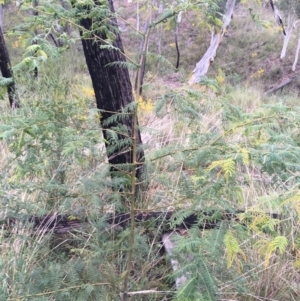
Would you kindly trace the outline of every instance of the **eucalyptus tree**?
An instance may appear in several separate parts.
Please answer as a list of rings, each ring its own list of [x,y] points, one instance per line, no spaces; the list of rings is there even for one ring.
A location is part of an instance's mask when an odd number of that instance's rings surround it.
[[[41,24],[37,40],[45,42],[47,37],[53,30],[57,23],[62,24],[68,21],[79,30],[86,62],[92,80],[97,106],[101,115],[101,124],[106,144],[107,155],[113,174],[119,171],[127,173],[124,169],[131,169],[133,162],[137,166],[137,178],[141,180],[144,153],[137,118],[135,113],[136,107],[128,70],[129,65],[139,69],[135,89],[138,96],[142,82],[143,70],[145,66],[147,39],[151,29],[170,18],[175,18],[184,11],[191,9],[195,9],[201,13],[214,4],[215,0],[199,1],[179,1],[167,6],[164,11],[151,22],[150,18],[145,32],[145,36],[139,63],[135,63],[126,56],[119,31],[112,0],[102,1],[80,1],[72,0],[68,6],[67,0],[49,2],[39,1],[38,7],[35,5],[36,1],[29,0],[23,2],[23,6],[27,4],[29,10],[35,9],[39,14],[31,21],[34,26]],[[135,151],[133,149],[135,144],[137,150],[136,159],[133,159]],[[44,35],[40,32],[44,29]]]
[[[300,13],[300,2],[297,0],[285,0],[277,1],[276,6],[273,0],[270,0],[271,7],[273,8],[276,17],[279,23],[283,30],[284,38],[284,40],[280,56],[281,59],[284,59],[286,55],[288,45],[293,33],[297,27],[297,23],[299,23]],[[279,9],[282,12],[283,16],[283,21],[280,16]],[[297,52],[296,50],[296,54],[297,56]],[[277,8],[278,5],[278,10]]]
[[[300,15],[300,2],[297,0],[287,0],[283,1],[279,1],[279,7],[284,11],[287,16],[288,24],[288,35],[284,42],[283,48],[282,50],[281,57],[284,57],[285,55],[289,40],[292,34],[292,32],[296,31],[299,35]],[[299,37],[298,35],[298,40],[296,48],[294,61],[292,67],[292,71],[296,71],[296,66],[298,62],[299,55],[300,49],[300,35]]]
[[[227,0],[226,3],[223,1],[215,1],[211,3],[212,11],[210,14],[211,16],[212,24],[211,39],[210,44],[207,50],[200,60],[197,64],[189,81],[189,85],[195,84],[201,81],[201,78],[207,74],[210,64],[214,59],[216,55],[217,49],[222,40],[223,37],[230,23],[236,3],[236,0]],[[223,20],[221,21],[218,17],[219,12],[220,8],[223,15]],[[225,4],[225,8],[221,7]]]
[[[3,31],[3,19],[4,15],[3,6],[4,5],[0,4],[0,26]]]
[[[296,70],[296,66],[298,62],[300,49],[300,37],[299,37],[296,50],[294,62],[292,67],[292,71],[295,71]]]
[[[138,164],[137,173],[137,178],[141,181],[142,171],[141,164],[144,160],[144,152],[141,146],[142,142],[137,120],[136,109],[132,104],[134,100],[133,91],[127,66],[124,49],[117,25],[117,21],[114,15],[114,8],[112,0],[108,0],[107,5],[94,0],[90,5],[82,7],[80,3],[73,5],[83,11],[87,11],[85,15],[79,19],[81,38],[85,57],[94,88],[97,106],[101,113],[101,123],[104,137],[106,141],[106,146],[109,162],[112,167],[112,171],[117,171],[121,169],[124,164]],[[137,154],[134,155],[133,142],[138,148]]]
[[[23,29],[32,30],[33,26],[38,27],[38,35],[34,38],[38,43],[38,47],[45,52],[50,48],[50,56],[53,48],[47,39],[55,30],[57,26],[62,26],[68,23],[72,24],[73,28],[79,30],[86,62],[92,82],[95,94],[97,108],[99,111],[100,121],[112,174],[120,172],[127,175],[132,168],[133,162],[137,167],[136,177],[141,180],[144,153],[136,113],[136,105],[123,46],[119,32],[112,0],[104,1],[56,1],[50,2],[46,1],[26,0],[22,2],[23,9],[34,10],[39,14],[31,17],[28,24],[21,25]],[[136,158],[134,158],[134,147],[136,151]]]

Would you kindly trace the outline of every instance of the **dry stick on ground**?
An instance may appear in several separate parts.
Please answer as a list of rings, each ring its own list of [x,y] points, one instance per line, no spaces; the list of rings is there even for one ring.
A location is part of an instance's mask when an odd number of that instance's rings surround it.
[[[269,94],[274,92],[282,88],[292,82],[295,77],[291,77],[293,78],[288,78],[284,80],[279,84],[272,88],[266,91],[265,90],[265,94]]]
[[[197,64],[189,81],[189,86],[200,82],[202,78],[207,74],[210,64],[215,58],[217,49],[222,40],[223,37],[226,32],[228,26],[229,26],[234,9],[237,0],[227,0],[225,11],[223,18],[223,25],[219,33],[214,29],[212,30],[210,46],[209,47],[201,59]]]

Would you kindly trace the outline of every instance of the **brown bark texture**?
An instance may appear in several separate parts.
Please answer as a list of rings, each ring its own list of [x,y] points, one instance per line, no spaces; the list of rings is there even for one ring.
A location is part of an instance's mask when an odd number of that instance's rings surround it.
[[[137,162],[144,162],[144,153],[140,146],[142,143],[139,130],[137,136],[133,138],[133,116],[130,114],[120,116],[117,120],[111,121],[112,116],[119,113],[134,100],[132,87],[128,70],[126,67],[117,64],[109,65],[112,63],[121,62],[125,62],[126,60],[123,54],[124,50],[120,35],[117,30],[114,31],[115,39],[113,43],[114,49],[102,48],[100,46],[106,46],[105,41],[108,37],[104,31],[95,31],[87,39],[84,32],[90,32],[96,20],[87,17],[80,20],[80,24],[85,30],[81,30],[82,43],[86,61],[92,81],[96,99],[97,107],[101,112],[101,124],[104,138],[106,141],[106,148],[109,162],[112,166],[111,170],[114,171],[121,169],[123,164],[132,163],[132,142],[135,138],[138,146]],[[119,131],[123,128],[122,134],[118,134],[119,141],[118,148],[110,138],[107,130],[114,130]],[[113,15],[114,9],[112,0],[108,0],[109,6],[112,13],[108,25],[117,28],[117,21]],[[137,177],[140,181],[142,173],[142,169],[140,166],[137,171]],[[97,20],[99,23],[104,20]]]

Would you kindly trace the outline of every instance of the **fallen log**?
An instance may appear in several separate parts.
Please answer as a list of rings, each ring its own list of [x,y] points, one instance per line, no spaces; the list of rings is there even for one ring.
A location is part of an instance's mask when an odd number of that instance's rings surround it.
[[[235,221],[247,225],[256,214],[266,214],[263,212],[250,212],[249,218],[244,216],[242,222],[239,218],[239,213],[245,213],[244,211],[232,212],[227,211],[223,212],[213,210],[209,212],[194,212],[184,217],[176,212],[172,211],[160,212],[139,212],[135,214],[135,223],[151,222],[144,228],[155,229],[160,228],[161,236],[160,240],[163,246],[164,251],[168,254],[173,271],[176,272],[180,267],[180,262],[175,258],[173,253],[176,246],[176,236],[185,234],[187,229],[196,226],[202,229],[212,229],[218,226],[221,221]],[[79,219],[72,215],[63,215],[56,213],[50,213],[41,217],[33,216],[27,220],[32,226],[32,235],[41,235],[49,233],[58,234],[66,234],[70,232],[83,229],[84,225],[88,225],[88,218]],[[102,216],[104,223],[104,228],[113,228],[126,229],[130,224],[130,213],[115,213]],[[188,279],[188,274],[184,274],[175,278],[175,285],[178,290]],[[6,226],[12,226],[19,221],[11,218],[6,220]],[[278,219],[282,217],[277,214],[269,214],[270,218]]]
[[[295,77],[291,77],[293,78],[287,78],[282,81],[274,87],[271,88],[266,91],[265,92],[266,96],[268,94],[270,94],[278,90],[283,88],[283,87],[287,85],[293,81]]]
[[[170,211],[164,212],[157,211],[159,212],[140,212],[135,214],[135,222],[138,223],[153,221],[155,226],[162,225],[165,232],[177,229],[189,229],[193,226],[197,226],[202,229],[213,229],[222,220],[231,220],[238,219],[236,214],[228,212],[220,213],[222,212],[214,212],[210,213],[204,212],[200,214],[193,213],[184,218],[179,223],[177,217],[177,212]],[[71,215],[69,216],[57,214],[51,214],[40,217],[33,217],[29,220],[33,225],[33,229],[46,232],[52,232],[56,234],[60,234],[67,233],[73,230],[80,229],[88,220],[86,217],[84,220],[76,218]],[[104,219],[109,229],[110,228],[126,229],[130,224],[130,213],[116,213],[106,215]]]
[[[240,222],[239,218],[239,214],[246,212],[242,211],[233,212],[227,211],[222,212],[215,210],[205,212],[195,212],[180,218],[182,215],[175,211],[169,211],[163,212],[159,211],[155,212],[139,212],[135,214],[135,223],[142,223],[152,221],[155,226],[161,225],[164,233],[175,230],[187,230],[194,226],[196,226],[202,229],[213,229],[222,221],[235,221]],[[72,215],[64,215],[57,213],[51,213],[39,217],[37,216],[32,216],[24,220],[32,226],[32,234],[43,233],[65,234],[74,231],[79,230],[89,223],[89,219],[87,217],[83,218],[76,217]],[[112,214],[104,214],[102,217],[107,228],[113,228],[126,229],[130,224],[130,213],[116,213]],[[8,230],[12,228],[19,220],[15,218],[8,218],[1,222],[4,229]],[[276,219],[280,219],[280,215],[272,212],[269,217]],[[251,212],[249,215],[249,221],[251,218]],[[245,223],[244,219],[241,223]]]

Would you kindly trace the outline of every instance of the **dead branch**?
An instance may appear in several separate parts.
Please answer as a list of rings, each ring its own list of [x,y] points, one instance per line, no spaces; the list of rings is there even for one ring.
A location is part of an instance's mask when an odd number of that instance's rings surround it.
[[[274,87],[273,87],[266,91],[265,92],[266,96],[268,94],[270,94],[278,90],[283,88],[283,87],[287,85],[293,81],[295,77],[291,77],[293,78],[287,78],[280,83]]]

